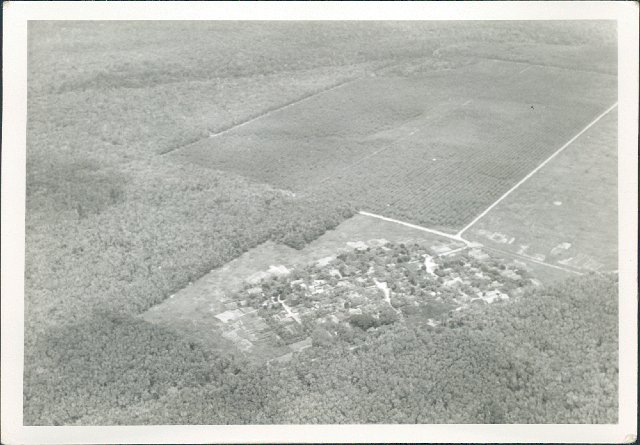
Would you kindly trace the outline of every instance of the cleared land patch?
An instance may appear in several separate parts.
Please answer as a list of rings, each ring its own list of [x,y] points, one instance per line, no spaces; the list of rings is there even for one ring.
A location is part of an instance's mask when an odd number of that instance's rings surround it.
[[[245,357],[256,363],[277,359],[288,360],[295,354],[311,346],[311,333],[316,320],[325,317],[329,323],[347,322],[345,317],[358,316],[365,311],[392,310],[400,318],[416,315],[421,322],[439,323],[431,318],[456,308],[465,308],[475,301],[480,303],[508,297],[495,282],[480,293],[464,287],[465,281],[455,274],[440,273],[440,277],[433,271],[444,264],[455,264],[462,258],[494,269],[512,282],[508,292],[516,291],[524,275],[537,276],[536,269],[521,261],[502,255],[489,255],[477,246],[466,250],[463,243],[391,222],[357,214],[300,250],[269,242],[262,244],[206,275],[141,315],[143,319],[174,331],[190,341],[196,341],[207,348]],[[341,266],[340,258],[357,250],[386,249],[390,242],[398,246],[413,246],[425,255],[410,258],[398,271],[402,273],[425,274],[439,280],[432,296],[425,294],[428,301],[420,306],[413,302],[407,303],[401,295],[413,295],[416,290],[396,288],[397,277],[389,278],[388,273],[376,272],[368,266],[359,272]],[[305,288],[306,304],[302,306],[298,297],[294,299],[280,288],[270,299],[266,293],[273,286],[281,286],[278,281],[265,285],[274,277],[287,277],[296,293]],[[331,297],[334,291],[341,295],[365,293],[368,301],[356,298],[347,308],[347,300]],[[300,280],[294,276],[302,269],[302,275],[314,279]],[[468,285],[483,276],[479,271]],[[331,308],[322,306],[329,300],[333,302]],[[450,291],[438,298],[441,289]],[[506,264],[508,269],[497,268],[500,263]],[[536,279],[525,283],[540,285]],[[456,291],[458,285],[464,286],[460,292]],[[342,282],[349,276],[351,281]],[[391,287],[390,296],[387,281]]]
[[[362,209],[431,227],[454,230],[462,227],[615,101],[616,91],[615,77],[599,73],[494,60],[480,60],[472,64],[399,76],[392,72],[359,80],[268,116],[216,138],[196,143],[179,151],[174,158],[218,169],[228,170],[293,191],[310,190],[352,202]]]
[[[617,114],[615,110],[604,117],[551,162],[543,168],[466,232],[465,237],[482,243],[494,248],[578,271],[604,271],[617,269]]]
[[[216,269],[141,315],[145,320],[162,325],[179,332],[190,339],[200,341],[208,347],[234,353],[244,353],[253,360],[262,361],[284,355],[292,351],[290,346],[284,345],[252,308],[239,305],[230,297],[248,283],[256,282],[270,275],[286,274],[289,269],[296,266],[328,261],[341,252],[368,245],[378,245],[387,241],[425,244],[442,253],[462,247],[463,244],[413,229],[361,215],[356,215],[300,250],[270,242],[258,246],[220,268]]]

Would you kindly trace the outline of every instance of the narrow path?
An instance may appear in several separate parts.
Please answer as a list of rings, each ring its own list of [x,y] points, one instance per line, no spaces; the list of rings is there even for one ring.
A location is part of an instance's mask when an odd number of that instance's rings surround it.
[[[519,61],[515,60],[505,59],[494,57],[484,57],[480,56],[479,58],[484,60],[491,61],[508,63],[526,65],[530,67],[539,67],[544,68],[557,69],[566,71],[586,73],[607,76],[615,77],[617,75],[602,71],[577,68],[566,67],[559,65],[547,64],[535,63],[527,61]]]
[[[386,282],[380,282],[375,278],[374,277],[374,282],[376,286],[377,287],[383,292],[385,301],[386,301],[393,310],[398,314],[400,314],[400,311],[393,306],[390,299],[390,291]]]
[[[298,324],[302,324],[300,319],[298,315],[294,313],[288,305],[282,300],[280,295],[279,294],[277,301],[281,304],[288,315],[295,320]]]
[[[457,241],[465,243],[463,247],[449,251],[437,256],[447,256],[474,247],[478,247],[501,254],[511,256],[540,265],[545,266],[577,275],[583,275],[583,273],[567,268],[537,260],[535,259],[512,252],[505,251],[487,246],[483,244],[470,241],[463,238],[457,235],[453,235],[402,221],[389,218],[363,211],[360,211],[359,214],[372,217],[406,226],[412,228],[430,233],[451,239]],[[376,284],[379,288],[377,281]]]
[[[369,73],[345,79],[339,82],[305,94],[298,98],[288,102],[266,110],[258,114],[233,124],[214,133],[210,133],[208,138],[215,138],[225,134],[273,114],[313,98],[319,95],[338,89],[347,85],[366,78]],[[203,138],[174,147],[158,154],[164,155],[191,145],[205,139]],[[400,64],[394,60],[371,70],[372,73],[377,73],[391,66]]]
[[[235,123],[214,133],[210,133],[207,138],[213,138],[220,136],[249,124],[266,117],[272,114],[283,110],[308,100],[319,95],[342,87],[357,80],[361,79],[361,77],[357,77],[355,78],[350,78],[324,88],[306,94],[301,97],[262,112],[237,123]],[[205,139],[204,137],[196,140],[185,143],[161,152],[160,155],[164,155],[192,145]]]
[[[220,136],[254,122],[265,117],[311,99],[317,96],[337,89],[361,79],[361,77],[347,79],[319,90],[314,91],[294,100],[256,115],[238,123],[232,125],[217,132],[209,134],[208,138],[214,138]]]
[[[522,74],[527,71],[534,67],[534,65],[528,65],[528,66],[521,70],[517,73],[518,75]]]
[[[358,211],[359,214],[379,219],[386,221],[395,223],[419,230],[437,235],[461,242],[470,247],[473,243],[469,241],[464,239],[458,234],[455,235],[424,227],[406,222],[395,219],[382,216],[364,211]]]
[[[445,252],[438,255],[439,257],[443,257],[455,254],[456,253],[465,250],[470,247],[470,244],[468,244],[463,247]]]
[[[511,256],[540,265],[545,266],[559,270],[577,275],[584,275],[584,273],[578,271],[548,263],[526,256],[521,255],[513,252],[510,252],[495,248],[486,246],[483,246],[483,249],[504,255]]]

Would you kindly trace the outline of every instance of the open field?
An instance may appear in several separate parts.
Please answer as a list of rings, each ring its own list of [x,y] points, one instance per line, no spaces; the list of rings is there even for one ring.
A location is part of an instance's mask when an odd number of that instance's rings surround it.
[[[265,366],[255,364],[306,344],[283,345],[267,335],[258,361],[237,347],[238,338],[224,330],[219,315],[231,310],[227,297],[273,266],[301,267],[372,240],[437,246],[439,236],[355,214],[360,209],[449,231],[460,228],[615,101],[616,27],[595,22],[362,22],[33,22],[29,23],[25,301],[24,416],[25,425],[213,423],[522,422],[616,422],[616,278],[596,277],[533,291],[535,297],[501,308],[476,308],[459,324],[435,328],[399,323],[372,328],[362,349],[338,342],[333,348],[312,347],[296,361]],[[582,226],[576,238],[558,222],[558,240],[609,266],[615,252],[587,245],[592,233],[602,233],[597,245],[615,242],[598,227],[614,209],[595,185],[593,207],[581,210],[573,204],[582,197],[570,186],[589,187],[569,166],[573,161],[598,185],[612,174],[613,156],[601,160],[598,143],[612,147],[614,121],[583,154],[560,167],[551,165],[542,195],[530,210],[518,193],[514,209],[536,217],[542,201],[561,199],[558,217]],[[533,253],[554,247],[543,238],[556,236],[542,223],[531,226],[541,234],[517,233],[518,219],[498,208],[475,226],[524,238]],[[551,186],[555,169],[570,181],[557,199]],[[603,216],[588,221],[598,204]]]
[[[431,64],[422,72],[400,75],[393,69],[354,81],[293,106],[277,111],[222,135],[201,141],[176,151],[175,157],[216,169],[229,170],[278,187],[295,191],[311,190],[320,194],[330,194],[353,203],[359,208],[424,225],[452,230],[459,229],[616,101],[616,77],[600,73],[493,60],[480,60],[473,63],[439,69]]]
[[[465,237],[485,244],[491,247],[578,271],[616,271],[618,262],[617,249],[617,110],[613,110],[503,201],[465,233]]]

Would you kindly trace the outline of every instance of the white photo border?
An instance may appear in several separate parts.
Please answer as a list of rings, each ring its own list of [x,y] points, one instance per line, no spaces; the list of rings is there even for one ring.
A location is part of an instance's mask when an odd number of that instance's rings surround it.
[[[637,205],[638,67],[638,2],[498,2],[145,2],[10,2],[3,2],[3,112],[1,195],[2,254],[1,261],[1,377],[2,443],[159,443],[215,443],[426,442],[622,443],[635,441],[637,429]],[[174,426],[52,427],[25,427],[22,422],[24,286],[26,108],[27,88],[27,20],[616,20],[618,24],[618,126],[619,292],[619,423],[614,425],[349,425]]]

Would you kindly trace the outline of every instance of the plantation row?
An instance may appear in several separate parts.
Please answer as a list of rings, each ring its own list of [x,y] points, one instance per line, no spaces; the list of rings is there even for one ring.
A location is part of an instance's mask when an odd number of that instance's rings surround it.
[[[445,74],[437,73],[421,78],[379,77],[357,81],[265,117],[220,137],[202,141],[177,153],[176,159],[218,169],[229,170],[256,180],[294,191],[313,189],[319,195],[329,194],[364,209],[422,224],[452,229],[459,228],[483,210],[577,133],[615,100],[615,84],[610,77],[599,74],[580,74],[579,82],[568,70],[539,67],[522,72],[522,64],[483,61]],[[376,95],[367,95],[366,90],[376,90]]]
[[[562,119],[559,114],[527,130],[525,134],[504,135],[505,128],[493,138],[472,143],[467,147],[453,146],[444,146],[429,140],[428,131],[416,135],[422,141],[410,140],[381,153],[326,184],[331,193],[349,200],[362,209],[421,224],[455,229],[459,228],[487,207],[555,151],[593,117],[585,111]],[[450,155],[443,154],[447,148]]]

